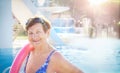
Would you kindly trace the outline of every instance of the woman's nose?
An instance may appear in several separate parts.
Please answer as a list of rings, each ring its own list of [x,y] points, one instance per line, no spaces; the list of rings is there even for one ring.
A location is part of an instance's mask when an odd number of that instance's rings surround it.
[[[32,37],[34,39],[36,39],[38,36],[38,34],[33,34]]]

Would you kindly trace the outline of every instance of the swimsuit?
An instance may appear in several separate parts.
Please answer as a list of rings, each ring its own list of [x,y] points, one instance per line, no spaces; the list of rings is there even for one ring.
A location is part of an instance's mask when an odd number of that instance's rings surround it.
[[[55,51],[54,49],[53,51],[51,51],[47,58],[45,62],[41,67],[42,68],[40,68],[35,72],[38,73],[47,73],[47,69],[50,59],[52,55]],[[26,73],[26,66],[28,61],[29,55],[28,56],[25,64],[24,71]]]

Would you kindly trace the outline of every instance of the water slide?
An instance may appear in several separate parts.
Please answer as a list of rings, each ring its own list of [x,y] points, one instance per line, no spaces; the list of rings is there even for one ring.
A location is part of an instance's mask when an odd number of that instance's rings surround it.
[[[65,44],[62,40],[57,34],[54,29],[53,27],[51,30],[51,33],[50,38],[52,39],[53,45],[57,47],[58,45],[59,47],[60,48],[62,47],[60,46],[65,46]]]
[[[25,22],[26,24],[27,19],[33,16],[33,13],[30,11],[22,0],[12,0],[12,12],[15,18],[24,26]]]

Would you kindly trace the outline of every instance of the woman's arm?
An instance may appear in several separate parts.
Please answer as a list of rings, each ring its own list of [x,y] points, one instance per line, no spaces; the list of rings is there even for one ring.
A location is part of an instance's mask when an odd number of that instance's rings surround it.
[[[58,73],[83,73],[81,70],[76,67],[71,63],[64,58],[59,52],[56,52],[54,55],[54,57],[52,59],[54,66],[54,67]]]

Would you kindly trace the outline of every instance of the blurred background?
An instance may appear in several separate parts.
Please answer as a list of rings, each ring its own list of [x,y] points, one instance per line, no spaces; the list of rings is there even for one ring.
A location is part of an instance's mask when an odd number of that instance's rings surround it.
[[[52,26],[51,33],[49,40],[50,44],[51,44],[59,51],[65,56],[65,58],[82,70],[86,73],[120,73],[120,61],[119,63],[120,57],[120,0],[1,0],[0,5],[1,12],[0,15],[0,67],[0,73],[8,73],[12,63],[18,51],[27,43],[28,43],[27,36],[25,29],[25,24],[29,18],[30,18],[34,16],[44,16],[50,21]]]

